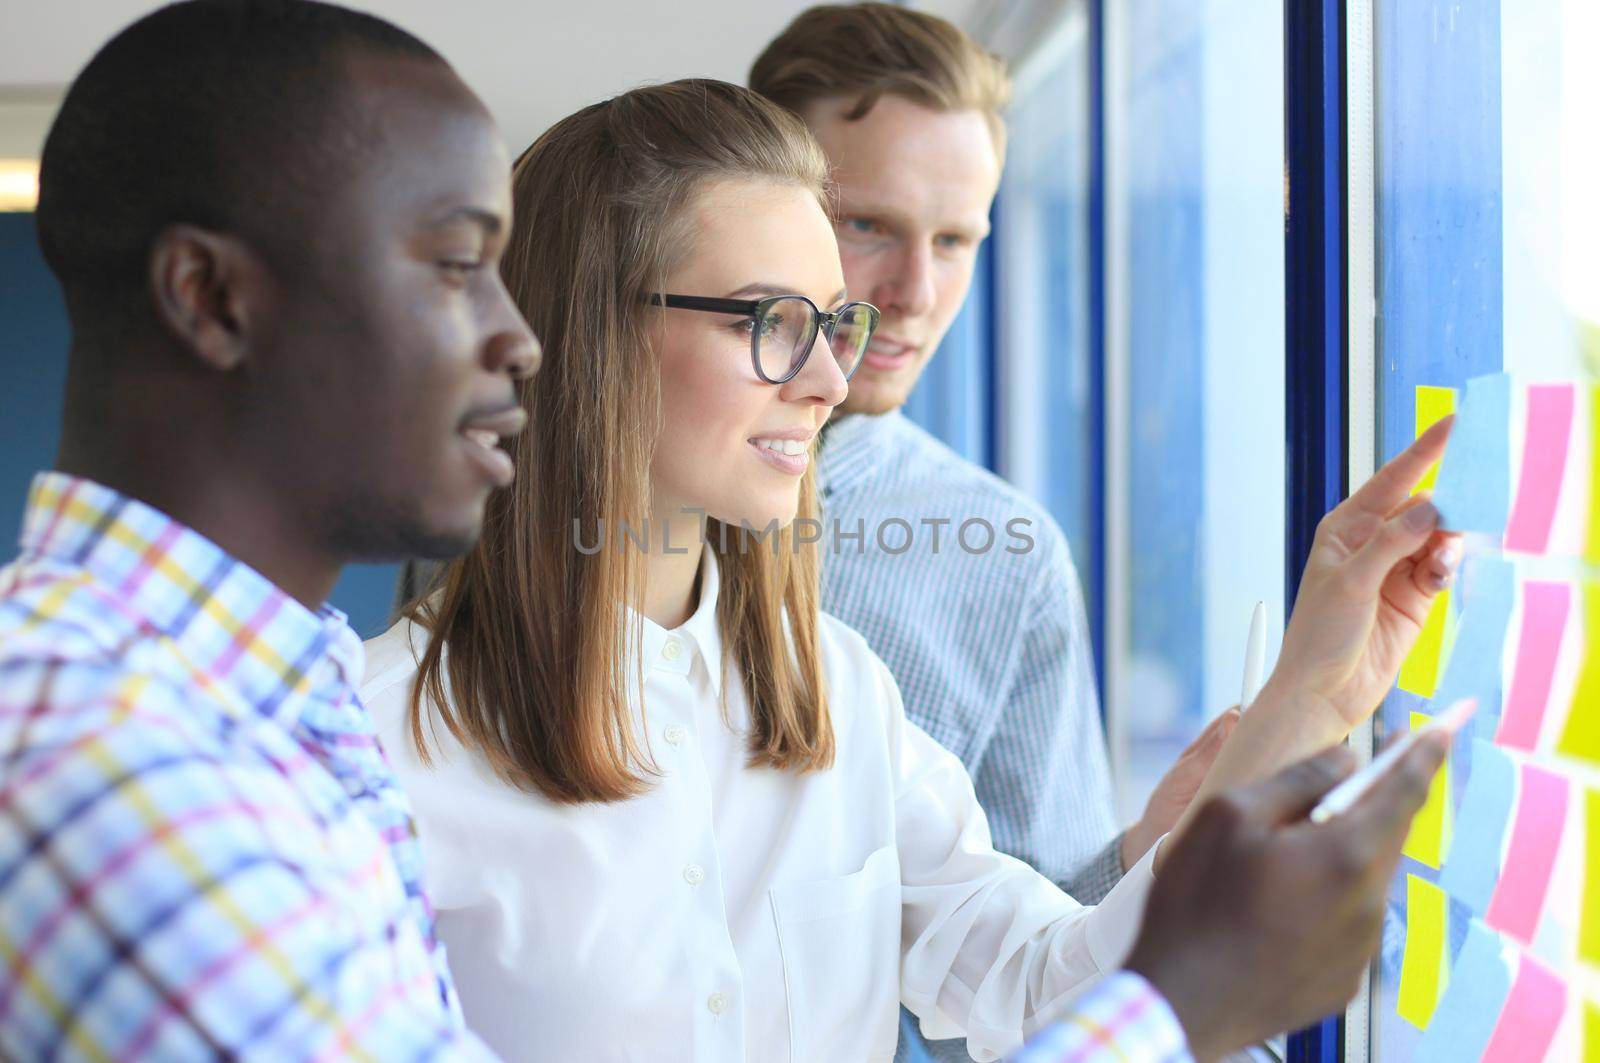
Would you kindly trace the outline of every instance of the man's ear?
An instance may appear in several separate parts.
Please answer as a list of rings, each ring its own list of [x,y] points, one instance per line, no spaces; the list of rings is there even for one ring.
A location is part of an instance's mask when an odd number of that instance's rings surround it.
[[[265,295],[267,275],[260,258],[239,239],[181,223],[167,227],[156,237],[151,250],[149,278],[154,312],[164,328],[204,365],[226,373],[244,364],[250,348],[251,332]]]

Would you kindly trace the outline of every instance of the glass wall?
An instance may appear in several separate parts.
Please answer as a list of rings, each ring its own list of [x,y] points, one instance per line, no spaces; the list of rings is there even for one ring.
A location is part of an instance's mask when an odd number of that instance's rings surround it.
[[[1284,365],[1282,5],[1240,0],[1130,0],[1106,5],[1107,82],[1108,492],[1107,686],[1123,813],[1138,814],[1151,787],[1208,719],[1238,701],[1250,615],[1257,600],[1267,603],[1270,666],[1283,620]]]
[[[992,271],[993,241],[986,241],[980,248],[974,269],[972,291],[904,406],[904,414],[970,461],[991,469],[994,465],[991,436],[992,410],[992,380],[991,323],[989,280]]]
[[[1089,79],[1086,20],[1079,4],[1051,40],[1019,72],[1017,97],[1009,114],[1006,169],[994,225],[996,358],[999,402],[997,437],[999,472],[1046,506],[1065,531],[1086,592],[1091,618],[1098,614],[1093,575],[1098,566],[1100,517],[1092,493],[1097,461],[1095,399],[1092,393],[1088,295]]]

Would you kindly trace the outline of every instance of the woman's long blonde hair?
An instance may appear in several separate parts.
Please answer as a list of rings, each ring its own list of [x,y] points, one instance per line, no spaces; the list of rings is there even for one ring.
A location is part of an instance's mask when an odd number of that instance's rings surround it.
[[[650,460],[660,425],[658,360],[650,342],[662,311],[647,304],[694,238],[686,223],[694,196],[710,181],[728,178],[774,181],[809,189],[826,205],[827,160],[799,119],[746,89],[710,80],[687,80],[635,90],[578,112],[552,127],[521,156],[513,169],[514,222],[501,269],[508,289],[544,346],[541,374],[521,387],[531,426],[508,446],[517,467],[516,485],[489,498],[481,540],[405,612],[430,630],[411,702],[411,734],[426,761],[425,699],[455,739],[482,752],[502,779],[560,802],[613,801],[640,794],[655,770],[632,720],[643,681],[631,667],[638,644],[645,560],[636,548],[579,552],[572,529],[640,528],[650,511]],[[784,529],[776,546],[755,546],[712,521],[707,535],[721,572],[718,618],[732,680],[743,682],[752,713],[751,763],[804,771],[830,767],[835,747],[819,655],[817,549]],[[816,518],[815,475],[808,470],[801,483],[798,518]]]

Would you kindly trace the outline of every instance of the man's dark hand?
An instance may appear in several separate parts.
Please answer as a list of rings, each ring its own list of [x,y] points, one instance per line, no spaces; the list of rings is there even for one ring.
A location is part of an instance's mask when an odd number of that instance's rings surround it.
[[[1339,746],[1256,784],[1224,793],[1207,802],[1181,837],[1169,840],[1162,870],[1151,892],[1141,933],[1126,966],[1151,982],[1165,996],[1182,1023],[1196,1059],[1206,1061],[1341,1010],[1358,990],[1361,976],[1379,943],[1387,886],[1398,862],[1407,829],[1448,749],[1446,734],[1425,735],[1353,808],[1318,826],[1305,818],[1320,798],[1353,769],[1353,754]]]

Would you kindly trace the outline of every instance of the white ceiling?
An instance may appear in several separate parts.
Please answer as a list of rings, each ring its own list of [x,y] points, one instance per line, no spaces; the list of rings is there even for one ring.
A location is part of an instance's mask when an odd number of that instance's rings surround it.
[[[687,3],[651,3],[636,0],[346,0],[401,24],[440,50],[490,105],[515,152],[556,120],[586,104],[645,82],[704,75],[741,82],[759,49],[809,2],[805,0],[697,0]],[[0,155],[32,154],[25,141],[42,135],[50,110],[37,102],[57,95],[102,42],[130,21],[161,5],[151,0],[0,0]],[[912,5],[973,25],[1016,0],[930,0]]]

